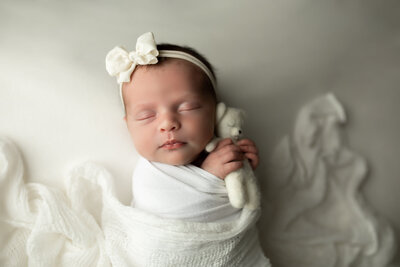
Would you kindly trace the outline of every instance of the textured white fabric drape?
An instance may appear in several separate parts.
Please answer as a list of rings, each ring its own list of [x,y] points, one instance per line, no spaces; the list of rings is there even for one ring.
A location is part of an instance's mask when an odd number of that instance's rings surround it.
[[[259,245],[255,223],[259,216],[259,212],[241,211],[237,219],[229,222],[210,223],[165,219],[120,203],[114,195],[112,178],[108,172],[100,166],[88,163],[79,166],[72,171],[66,181],[66,192],[35,183],[23,183],[23,166],[21,157],[15,146],[7,140],[0,139],[0,204],[0,266],[154,266],[269,266],[269,262],[264,256]]]

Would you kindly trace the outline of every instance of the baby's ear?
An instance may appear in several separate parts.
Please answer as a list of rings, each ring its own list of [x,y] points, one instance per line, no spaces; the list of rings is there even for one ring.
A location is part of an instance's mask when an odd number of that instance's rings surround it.
[[[126,114],[123,118],[126,123],[127,119]]]

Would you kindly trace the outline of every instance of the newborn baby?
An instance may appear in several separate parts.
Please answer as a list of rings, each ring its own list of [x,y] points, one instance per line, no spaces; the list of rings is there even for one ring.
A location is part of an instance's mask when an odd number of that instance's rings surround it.
[[[124,69],[117,71],[109,63],[108,68],[110,74],[117,76],[125,112],[125,120],[135,146],[141,158],[133,176],[133,206],[165,218],[184,219],[195,221],[224,221],[236,217],[239,210],[230,206],[223,180],[227,174],[242,167],[243,159],[248,158],[254,169],[258,163],[257,149],[254,143],[248,139],[244,139],[235,144],[229,139],[221,140],[215,150],[209,154],[205,154],[204,149],[214,136],[216,104],[215,77],[212,67],[206,59],[190,48],[164,44],[156,46],[152,33],[147,33],[138,38],[137,51],[128,54],[121,48],[114,49],[106,56],[109,62],[125,56],[127,61],[131,60],[132,65],[126,65]],[[171,170],[170,165],[182,175],[174,175],[173,180],[159,177],[166,168]],[[190,178],[190,172],[199,174]],[[148,169],[158,169],[155,171],[148,173]],[[182,169],[189,172],[183,173]]]
[[[271,266],[261,249],[255,224],[260,214],[260,210],[235,209],[230,205],[225,184],[223,180],[227,174],[242,167],[243,159],[248,159],[254,169],[258,164],[257,148],[252,141],[245,139],[234,144],[230,139],[222,139],[210,155],[204,152],[206,146],[214,136],[217,98],[215,93],[216,81],[212,67],[206,59],[191,48],[169,45],[156,45],[152,33],[147,33],[137,38],[136,51],[128,52],[119,46],[110,51],[106,58],[107,69],[110,74],[117,77],[120,87],[120,92],[125,114],[124,118],[137,151],[141,155],[132,179],[133,195],[133,209],[126,212],[132,216],[125,226],[133,231],[124,233],[124,250],[130,246],[135,252],[146,252],[132,255],[146,266]]]

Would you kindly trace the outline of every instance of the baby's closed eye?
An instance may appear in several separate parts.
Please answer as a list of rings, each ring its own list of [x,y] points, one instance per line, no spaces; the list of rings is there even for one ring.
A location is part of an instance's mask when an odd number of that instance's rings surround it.
[[[134,116],[136,120],[144,120],[149,119],[155,117],[156,113],[156,112],[149,110],[143,110],[145,111],[141,111],[135,114],[135,116]]]
[[[200,104],[193,102],[187,102],[183,103],[179,106],[178,111],[181,112],[189,111],[199,109],[201,107]]]

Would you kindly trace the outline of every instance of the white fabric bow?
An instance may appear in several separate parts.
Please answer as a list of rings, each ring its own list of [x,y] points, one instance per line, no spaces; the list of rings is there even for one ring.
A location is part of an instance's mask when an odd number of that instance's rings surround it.
[[[158,61],[157,57],[159,54],[155,41],[154,36],[152,32],[148,32],[141,35],[137,40],[136,47],[136,51],[129,52],[122,47],[117,46],[108,53],[106,57],[106,68],[108,72],[111,76],[116,76],[118,83],[129,82],[131,74],[137,65],[141,65],[156,64]]]

